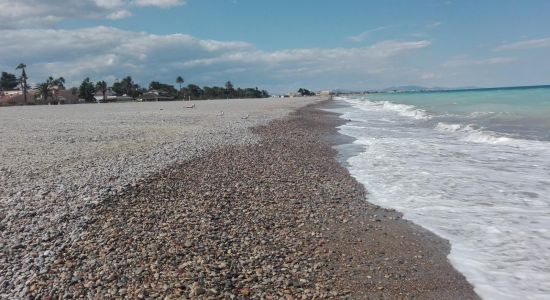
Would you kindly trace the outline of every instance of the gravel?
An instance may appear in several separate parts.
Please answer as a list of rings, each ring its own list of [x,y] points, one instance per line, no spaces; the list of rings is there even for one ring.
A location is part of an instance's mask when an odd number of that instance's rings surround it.
[[[179,102],[94,104],[84,105],[7,107],[0,109],[0,242],[0,298],[20,298],[28,293],[28,283],[38,276],[47,273],[50,267],[58,258],[59,253],[79,239],[94,219],[93,211],[107,199],[136,187],[145,179],[169,166],[182,162],[228,145],[241,145],[257,142],[258,138],[247,129],[284,116],[293,109],[318,100],[319,99],[279,99]],[[78,282],[83,278],[71,275],[71,282]]]
[[[286,117],[289,107],[299,108],[310,100],[263,103],[254,109],[255,102],[245,102],[233,112],[214,103],[201,113],[193,114],[195,121],[185,123],[175,104],[146,104],[151,115],[140,133],[127,133],[126,143],[118,143],[120,120],[111,129],[110,142],[104,142],[102,154],[87,158],[90,168],[76,169],[74,161],[86,161],[78,154],[68,163],[63,159],[54,173],[71,172],[69,176],[59,176],[69,188],[83,176],[94,179],[87,191],[96,191],[95,197],[67,197],[68,193],[48,193],[33,191],[28,199],[19,194],[18,201],[2,202],[3,221],[1,271],[2,298],[57,299],[313,299],[478,299],[471,286],[447,261],[448,243],[402,219],[399,213],[381,208],[364,201],[366,192],[336,159],[336,151],[330,146],[343,139],[337,136],[335,127],[343,122],[335,115],[310,106],[300,109]],[[141,157],[139,145],[131,147],[132,141],[153,130],[153,135],[149,155]],[[128,157],[119,165],[118,155],[122,152]],[[185,134],[174,134],[174,128],[185,128]],[[92,175],[102,171],[115,179]],[[126,170],[140,167],[139,176]],[[92,126],[93,121],[85,123],[101,132],[101,126]],[[189,124],[197,124],[195,135]],[[160,120],[172,120],[159,126]],[[114,187],[102,193],[106,186]],[[172,157],[167,164],[165,156]]]

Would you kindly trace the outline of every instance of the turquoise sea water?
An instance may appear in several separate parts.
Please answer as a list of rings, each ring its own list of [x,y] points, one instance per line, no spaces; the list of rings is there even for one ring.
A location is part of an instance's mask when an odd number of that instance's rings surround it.
[[[519,138],[550,140],[550,86],[538,86],[536,87],[500,88],[490,89],[465,90],[442,92],[412,93],[395,93],[373,94],[368,95],[369,100],[382,102],[387,101],[398,104],[412,105],[416,109],[425,111],[429,117],[435,121],[448,122],[468,122],[474,126],[479,126],[490,131],[504,135]]]
[[[499,89],[426,93],[375,94],[351,96],[335,99],[344,106],[337,110],[348,122],[340,127],[341,133],[354,137],[356,146],[341,151],[354,151],[347,161],[346,166],[354,177],[367,188],[369,201],[402,212],[406,218],[451,241],[450,261],[456,269],[462,272],[483,299],[505,300],[510,299],[550,299],[550,87],[532,88]]]

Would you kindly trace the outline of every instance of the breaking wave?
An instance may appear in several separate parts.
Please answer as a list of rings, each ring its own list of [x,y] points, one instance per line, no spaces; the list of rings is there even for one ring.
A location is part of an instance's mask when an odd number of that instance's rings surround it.
[[[432,116],[422,109],[420,109],[412,105],[403,104],[399,104],[388,101],[371,101],[367,99],[361,100],[351,100],[351,102],[361,109],[363,107],[370,110],[374,109],[377,110],[383,110],[396,112],[399,116],[408,117],[418,120],[428,120],[432,118]]]
[[[443,122],[439,122],[435,127],[436,130],[444,132],[448,132],[457,133],[461,135],[460,139],[463,141],[478,143],[495,144],[510,144],[519,142],[519,140],[510,137],[500,136],[495,133],[489,131],[485,131],[481,128],[473,124],[464,125],[462,124],[448,124]]]

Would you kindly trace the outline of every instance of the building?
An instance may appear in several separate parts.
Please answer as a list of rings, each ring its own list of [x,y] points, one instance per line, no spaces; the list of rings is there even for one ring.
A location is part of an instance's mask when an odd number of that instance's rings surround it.
[[[317,94],[320,96],[330,96],[332,95],[332,91],[328,90],[323,90],[325,91],[321,91]]]
[[[287,95],[290,95],[288,96],[292,98],[297,97],[303,97],[303,95],[301,93],[297,92],[291,92]]]
[[[57,104],[74,104],[78,103],[78,96],[77,94],[73,94],[73,91],[69,90],[57,90],[54,95],[55,98],[53,100],[54,103],[57,102]]]
[[[21,105],[25,104],[25,99],[22,91],[17,90],[15,91],[6,91],[0,92],[0,105]],[[28,90],[27,93],[27,104],[32,104],[36,103],[35,99],[36,91],[34,90]]]
[[[135,100],[131,97],[126,95],[118,96],[110,89],[106,91],[105,96],[105,100],[102,93],[103,92],[98,91],[94,96],[94,98],[98,103],[105,102],[117,102],[130,101]]]
[[[143,94],[138,100],[139,101],[167,101],[174,100],[174,97],[165,95],[165,94],[159,91],[153,90]]]
[[[24,94],[22,90],[8,90],[6,91],[0,91],[0,97],[5,98],[9,98]]]

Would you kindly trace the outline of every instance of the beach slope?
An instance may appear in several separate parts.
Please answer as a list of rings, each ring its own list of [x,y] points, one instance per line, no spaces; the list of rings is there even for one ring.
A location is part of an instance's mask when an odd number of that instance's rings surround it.
[[[447,262],[448,244],[433,235],[401,219],[399,214],[371,205],[365,201],[365,191],[338,162],[332,144],[337,133],[335,127],[342,122],[335,114],[323,111],[314,106],[303,107],[307,102],[296,102],[297,111],[284,118],[292,105],[272,108],[247,113],[237,112],[230,123],[261,117],[250,132],[246,126],[237,126],[231,131],[220,130],[225,121],[198,131],[205,141],[211,135],[231,142],[215,142],[197,155],[175,158],[172,163],[117,190],[104,194],[92,205],[84,204],[80,216],[57,230],[63,233],[49,241],[32,244],[22,242],[2,251],[2,263],[18,263],[32,266],[18,274],[30,274],[17,295],[100,298],[221,298],[230,297],[272,298],[431,299],[478,299],[470,285]],[[228,116],[228,112],[216,106],[208,112],[214,120]],[[36,250],[44,243],[56,245],[50,253]],[[10,292],[2,285],[4,295]],[[20,237],[10,231],[13,238]],[[3,233],[3,240],[10,237]]]

